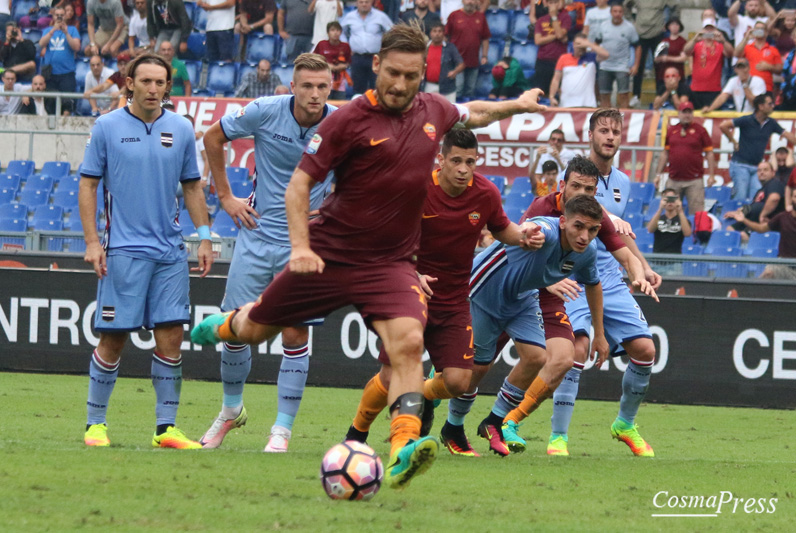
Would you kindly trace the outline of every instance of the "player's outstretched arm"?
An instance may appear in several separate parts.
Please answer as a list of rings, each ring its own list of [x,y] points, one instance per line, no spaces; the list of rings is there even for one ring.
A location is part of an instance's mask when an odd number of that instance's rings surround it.
[[[463,105],[468,108],[470,114],[469,118],[464,125],[469,128],[476,128],[483,127],[493,122],[521,113],[533,113],[542,112],[547,110],[547,106],[538,103],[538,99],[545,94],[541,89],[533,89],[526,91],[515,100],[497,101],[473,101]]]
[[[620,237],[634,256],[640,261],[644,272],[644,278],[648,281],[652,288],[657,290],[660,286],[662,282],[662,277],[651,268],[633,239],[626,235],[620,235]]]
[[[83,224],[84,237],[86,244],[86,251],[84,257],[85,262],[91,264],[98,278],[102,278],[107,273],[106,254],[100,242],[96,224],[97,202],[97,191],[100,180],[83,176],[80,181],[78,194],[80,217]]]
[[[291,272],[304,274],[319,273],[323,272],[325,265],[322,259],[311,250],[309,242],[309,219],[310,191],[316,182],[309,174],[297,167],[292,176],[285,193],[285,202],[291,248],[289,267]]]
[[[495,239],[505,244],[513,246],[520,246],[524,249],[534,251],[542,247],[545,241],[545,237],[538,225],[532,222],[525,222],[522,226],[512,223],[502,231],[493,233]]]
[[[594,332],[594,336],[589,356],[590,360],[594,358],[596,352],[598,356],[596,367],[599,368],[609,355],[609,346],[604,332],[603,319],[603,293],[601,283],[594,285],[585,285],[585,290],[587,302],[590,310]]]
[[[207,226],[209,223],[209,219],[201,180],[185,182],[182,185],[185,205],[195,227]],[[214,261],[212,250],[212,240],[202,238],[197,252],[198,266],[190,270],[200,272],[200,277],[205,277],[209,272]]]
[[[630,280],[634,288],[652,297],[659,302],[655,289],[654,283],[649,279],[647,271],[642,263],[632,252],[628,247],[624,247],[611,253],[617,261],[621,264],[628,274]],[[649,268],[649,272],[660,280],[660,276]],[[661,284],[659,280],[658,286]]]
[[[239,229],[242,222],[248,229],[253,229],[257,226],[254,218],[260,217],[255,209],[248,205],[245,200],[236,198],[232,193],[226,172],[226,165],[224,149],[224,144],[229,142],[219,122],[215,122],[204,135],[205,151],[210,169],[214,180],[217,193],[221,206],[229,215]]]

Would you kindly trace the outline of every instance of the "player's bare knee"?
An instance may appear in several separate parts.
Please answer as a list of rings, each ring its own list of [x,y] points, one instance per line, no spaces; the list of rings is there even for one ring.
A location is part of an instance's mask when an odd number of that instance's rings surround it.
[[[129,335],[125,333],[101,333],[99,342],[97,348],[97,352],[102,360],[109,363],[114,364],[120,359],[122,351]]]
[[[304,327],[298,328],[289,327],[284,329],[282,332],[282,345],[291,347],[302,346],[308,342],[309,336],[308,328]]]
[[[656,353],[655,347],[653,341],[650,339],[643,338],[632,341],[630,345],[626,347],[629,357],[635,360],[643,362],[654,362]]]
[[[471,385],[472,373],[467,373],[451,374],[450,378],[446,373],[443,373],[444,384],[449,393],[454,397],[458,397],[467,392]]]

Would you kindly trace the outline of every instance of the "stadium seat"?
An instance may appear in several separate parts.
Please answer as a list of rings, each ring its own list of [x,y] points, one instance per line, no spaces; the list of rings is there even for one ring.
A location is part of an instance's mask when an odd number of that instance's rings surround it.
[[[746,203],[745,201],[741,200],[733,200],[731,199],[723,203],[722,210],[722,214],[728,213],[736,210]]]
[[[760,250],[764,250],[771,249],[778,250],[780,239],[780,232],[773,232],[759,233],[753,232],[750,237],[744,252],[745,255],[753,255],[753,252]]]
[[[701,245],[697,244],[690,243],[688,240],[684,240],[682,247],[682,253],[685,255],[702,255],[703,249]]]
[[[257,64],[262,59],[266,59],[272,62],[276,61],[279,57],[279,37],[275,35],[258,34],[249,34],[247,41],[246,61]]]
[[[187,55],[189,59],[197,60],[201,61],[206,55],[206,38],[204,33],[199,33],[193,32],[188,37],[187,41],[188,51]]]
[[[520,218],[524,215],[525,209],[519,206],[510,206],[506,205],[504,209],[508,217],[512,222],[519,223]]]
[[[487,57],[486,71],[491,75],[491,67],[501,60],[503,56],[505,47],[505,43],[504,39],[495,39],[494,36],[489,41],[489,47]]]
[[[187,210],[182,210],[179,215],[179,223],[181,230],[182,236],[189,236],[197,231],[196,230],[195,226]]]
[[[283,85],[289,86],[293,78],[293,65],[281,64],[279,65],[272,65],[272,74],[275,74],[279,76],[279,78]]]
[[[722,206],[731,199],[732,188],[725,186],[720,186],[716,187],[705,187],[705,200],[715,200],[717,205]]]
[[[70,175],[60,179],[57,186],[56,191],[78,191],[79,189],[80,178],[76,175]]]
[[[643,204],[641,200],[636,198],[629,198],[624,211],[623,216],[627,216],[629,214],[634,214],[641,215],[643,211]]]
[[[37,190],[44,191],[48,194],[52,193],[54,179],[48,176],[40,175],[35,175],[30,177],[29,177],[21,191],[36,189]]]
[[[67,213],[70,213],[78,210],[79,205],[78,198],[78,190],[66,190],[59,188],[53,195],[53,206],[57,206]]]
[[[732,255],[730,254],[721,253],[723,249],[732,248],[738,248],[740,251],[740,241],[741,239],[740,232],[732,231],[714,231],[711,235],[709,242],[704,251],[705,254],[710,255]]]
[[[199,88],[201,89],[192,90],[192,96],[197,97],[213,97],[217,96],[215,91],[203,88]]]
[[[27,222],[26,218],[4,218],[0,217],[0,231],[7,232],[22,232],[27,231]]]
[[[221,92],[234,91],[236,79],[237,69],[235,63],[219,62],[215,62],[208,65],[206,88],[217,93]]]
[[[24,188],[20,195],[20,203],[32,208],[48,204],[50,192],[33,188]]]
[[[14,160],[10,161],[6,170],[6,175],[18,175],[22,181],[26,180],[34,174],[34,162],[29,160]]]
[[[646,212],[648,215],[649,220],[657,211],[660,205],[661,199],[660,197],[654,197],[648,202],[648,207]]]
[[[715,263],[714,276],[722,278],[747,278],[749,270],[747,263]]]
[[[510,54],[513,58],[517,59],[523,69],[535,69],[537,54],[537,46],[532,42],[512,42],[510,48]]]
[[[193,60],[185,60],[184,62],[187,70],[192,87],[199,87],[200,80],[202,72],[202,65],[201,61]],[[186,2],[186,7],[188,4]]]
[[[625,213],[622,218],[628,223],[629,223],[636,234],[645,231],[644,226],[644,217],[639,213]]]
[[[87,73],[90,72],[89,58],[80,58],[75,61],[75,77],[77,89],[77,92],[83,92],[85,88],[85,78]]]
[[[193,30],[200,32],[205,32],[207,23],[207,11],[203,9],[194,9],[193,26]]]
[[[631,182],[630,196],[631,198],[640,199],[644,205],[649,205],[655,194],[655,189],[654,184],[650,183],[636,182]]]
[[[238,198],[247,198],[252,192],[252,183],[250,182],[230,181],[229,184],[233,195]]]
[[[193,21],[195,16],[195,11],[197,10],[196,3],[194,2],[185,1],[184,4],[189,20]]]
[[[27,206],[20,203],[9,203],[0,205],[0,218],[7,219],[23,219],[27,220],[28,208]]]
[[[488,9],[485,14],[487,24],[491,34],[491,39],[498,39],[502,41],[508,36],[511,30],[514,13],[515,12],[501,9]]]
[[[476,82],[476,85],[474,91],[474,96],[479,99],[486,99],[492,89],[492,77],[490,72],[479,71]]]
[[[12,13],[12,17],[14,21],[18,23],[21,18],[29,14],[31,9],[37,6],[37,2],[33,0],[16,0],[13,2]]]
[[[71,169],[71,165],[69,162],[57,161],[48,161],[44,163],[39,174],[43,176],[49,176],[55,180],[56,182],[69,175]]]
[[[3,173],[4,174],[0,174],[0,189],[18,190],[20,185],[21,180],[20,176]]]
[[[514,12],[511,25],[510,36],[512,40],[520,42],[525,41],[532,40],[533,37],[530,33],[530,22],[528,14],[522,11],[518,10]]]
[[[61,239],[64,247],[62,251],[66,251],[74,253],[83,253],[86,251],[86,247],[85,240],[80,237],[69,237]]]
[[[53,205],[44,205],[36,208],[34,214],[32,221],[34,227],[38,229],[41,223],[51,221],[62,221],[64,213],[61,207]]]
[[[651,233],[645,230],[641,230],[643,231],[637,233],[635,241],[637,245],[640,249],[642,245],[648,245],[652,246],[654,243],[654,233]]]
[[[683,276],[704,277],[708,275],[708,266],[706,263],[699,261],[701,262],[685,262],[682,264],[683,272]]]
[[[82,116],[86,117],[91,116],[92,112],[91,106],[89,101],[85,99],[81,99],[76,101],[75,114],[78,116]]]
[[[248,73],[256,71],[257,67],[257,63],[253,62],[243,62],[239,64],[238,71],[238,78],[236,81],[236,85],[240,85],[242,80]]]
[[[15,202],[17,194],[17,189],[0,189],[0,205]]]
[[[225,211],[219,210],[212,224],[211,231],[222,237],[236,237],[238,233],[239,229]]]
[[[56,237],[52,236],[47,238],[47,251],[52,252],[64,252],[64,237]]]
[[[238,182],[243,183],[249,181],[249,172],[248,168],[244,167],[237,167],[228,166],[226,169],[228,180],[230,182]]]
[[[36,231],[53,232],[59,231],[63,231],[63,220],[47,220],[33,226]]]
[[[528,191],[521,191],[512,189],[507,196],[504,204],[506,208],[511,207],[521,207],[524,212],[530,205],[535,197]]]
[[[532,193],[530,178],[526,176],[521,176],[515,178],[511,186],[510,193],[515,191],[520,192],[525,192]]]
[[[28,28],[22,31],[22,35],[23,39],[29,40],[37,45],[43,34],[42,31],[36,28]]]
[[[491,181],[498,189],[502,196],[505,191],[507,182],[507,178],[505,176],[495,175],[486,175],[485,177]]]
[[[75,212],[69,219],[65,228],[70,231],[77,232],[83,232],[83,225],[80,216]]]

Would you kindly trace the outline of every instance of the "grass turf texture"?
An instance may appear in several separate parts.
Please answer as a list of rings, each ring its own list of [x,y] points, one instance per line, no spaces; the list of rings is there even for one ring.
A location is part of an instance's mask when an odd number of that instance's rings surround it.
[[[150,442],[154,428],[154,393],[148,380],[122,378],[117,382],[109,412],[110,448],[90,449],[82,445],[87,377],[0,373],[0,395],[4,418],[0,449],[0,513],[3,531],[63,531],[77,529],[135,531],[223,530],[352,531],[617,531],[789,531],[796,513],[796,466],[792,444],[796,439],[796,418],[791,411],[652,405],[641,406],[642,435],[655,447],[656,459],[634,458],[626,446],[611,439],[609,428],[617,409],[617,403],[579,401],[570,434],[570,458],[545,455],[551,406],[548,402],[521,427],[520,434],[529,440],[528,452],[502,459],[486,452],[486,442],[475,436],[476,425],[489,409],[494,397],[479,397],[468,422],[468,434],[482,459],[452,457],[443,448],[433,468],[402,492],[383,488],[370,503],[328,500],[317,477],[323,453],[343,437],[357,406],[359,390],[308,388],[287,454],[261,454],[276,413],[276,387],[249,384],[244,395],[249,415],[248,425],[229,434],[220,450],[152,450]],[[669,491],[669,496],[716,495],[730,490],[736,498],[778,498],[774,514],[747,514],[726,504],[717,518],[652,518],[653,513],[708,513],[712,510],[654,508],[653,497],[659,491]],[[217,414],[221,396],[220,383],[185,382],[177,425],[197,440]],[[388,423],[381,417],[373,426],[370,442],[386,463]],[[447,411],[443,401],[432,434],[437,434]]]

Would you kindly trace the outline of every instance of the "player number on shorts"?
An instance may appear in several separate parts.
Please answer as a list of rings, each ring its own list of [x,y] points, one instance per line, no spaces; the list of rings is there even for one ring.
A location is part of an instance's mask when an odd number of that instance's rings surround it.
[[[640,309],[639,305],[634,305],[635,309],[637,309],[639,314],[639,319],[643,322],[647,322],[642,310]]]
[[[560,317],[560,323],[571,327],[567,314],[559,311],[559,312],[554,313],[556,317]]]

